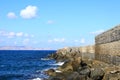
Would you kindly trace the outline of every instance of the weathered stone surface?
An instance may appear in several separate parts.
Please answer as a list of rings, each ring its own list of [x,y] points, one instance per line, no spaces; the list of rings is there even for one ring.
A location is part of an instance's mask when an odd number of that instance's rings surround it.
[[[97,36],[96,35],[95,42],[97,44],[102,44],[109,43],[120,40],[120,25],[119,25],[115,27],[107,31],[106,31],[103,33]]]
[[[75,72],[71,73],[71,74],[67,76],[66,80],[80,80],[80,77],[78,72]]]
[[[118,66],[114,66],[110,67],[106,67],[105,70],[104,68],[105,74],[103,78],[103,80],[120,80],[120,67]]]
[[[104,75],[104,71],[100,68],[92,68],[91,70],[90,77],[94,80],[102,80]]]
[[[88,67],[81,67],[83,68],[79,69],[79,71],[78,71],[80,75],[84,75],[89,76],[91,71],[90,72],[90,68]]]
[[[50,69],[46,71],[45,70],[45,74],[46,74],[50,76],[56,76],[55,70],[54,69]]]
[[[119,25],[115,27],[97,36],[96,35],[95,42],[96,40],[95,51],[95,59],[105,62],[109,63],[110,65],[111,63],[115,65],[120,65],[120,25]]]
[[[72,62],[73,61],[69,60],[67,61],[63,64],[63,65],[58,68],[58,70],[62,71],[63,72],[72,72],[73,70]]]
[[[95,60],[83,59],[83,60],[79,57],[74,57],[72,61],[71,59],[66,60],[66,62],[61,66],[56,70],[58,70],[62,72],[57,72],[53,69],[49,69],[48,71],[45,71],[46,74],[50,76],[49,79],[46,80],[120,80],[120,67],[118,66],[112,65],[99,61]],[[76,65],[73,65],[74,62],[77,62],[75,63]],[[73,68],[75,67],[76,69]],[[77,67],[75,66],[77,65]]]
[[[68,47],[61,49],[57,50],[56,55],[56,57],[54,54],[55,59],[60,60],[60,59],[65,60],[67,58],[73,58],[74,56],[81,57],[87,59],[94,59],[95,55],[94,57],[95,51],[95,46],[93,45],[89,46],[79,47]]]

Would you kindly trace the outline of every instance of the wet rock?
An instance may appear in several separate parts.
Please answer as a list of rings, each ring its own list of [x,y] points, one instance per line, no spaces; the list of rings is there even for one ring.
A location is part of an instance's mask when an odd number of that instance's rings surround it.
[[[56,74],[56,73],[54,69],[50,69],[44,72],[44,73],[50,76],[55,76]]]
[[[60,67],[57,69],[63,72],[72,72],[73,70],[72,61],[69,60],[67,61]]]

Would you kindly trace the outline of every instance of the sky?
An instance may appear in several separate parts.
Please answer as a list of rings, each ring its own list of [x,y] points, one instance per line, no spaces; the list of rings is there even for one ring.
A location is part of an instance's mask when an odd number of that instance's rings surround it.
[[[46,49],[59,49],[64,47],[81,46],[91,45],[95,43],[94,40],[95,36],[115,26],[120,24],[120,0],[0,0],[0,46],[29,46],[37,48]]]

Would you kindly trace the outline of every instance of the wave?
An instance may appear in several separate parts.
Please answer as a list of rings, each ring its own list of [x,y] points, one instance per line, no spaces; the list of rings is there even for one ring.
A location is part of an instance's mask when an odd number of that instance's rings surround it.
[[[31,79],[34,80],[44,80],[40,78],[34,78],[36,79]]]
[[[55,72],[60,73],[63,71],[57,70],[55,70]]]
[[[52,65],[61,66],[65,63],[63,62],[57,62],[59,63],[51,64]]]
[[[41,60],[51,60],[48,58],[41,58]]]

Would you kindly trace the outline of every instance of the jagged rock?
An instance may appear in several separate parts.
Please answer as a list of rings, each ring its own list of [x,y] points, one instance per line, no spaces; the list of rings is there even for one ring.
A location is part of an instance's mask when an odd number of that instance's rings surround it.
[[[51,69],[46,72],[50,77],[48,80],[120,80],[120,66],[117,67],[112,65],[113,64],[108,64],[100,61],[87,58],[83,58],[83,56],[86,51],[88,53],[92,50],[94,50],[89,48],[91,47],[77,48],[72,47],[70,48],[64,48],[57,51],[56,54],[52,54],[51,57],[53,57],[57,62],[62,61],[66,62],[56,70],[62,71],[60,72],[62,73],[55,72],[55,70],[53,69]],[[82,53],[81,55],[81,52],[85,52],[84,53]]]
[[[84,75],[89,76],[91,71],[90,71],[89,67],[85,66],[87,67],[83,67],[78,71],[80,75]]]
[[[80,66],[81,61],[81,57],[75,57],[73,61],[72,62],[72,66],[74,71],[77,71]]]
[[[105,74],[103,78],[103,80],[120,80],[120,66],[115,66],[111,67],[106,67],[105,70]]]
[[[91,70],[90,77],[94,80],[102,80],[104,75],[104,71],[100,68],[92,68]]]
[[[54,69],[50,69],[44,72],[44,73],[50,76],[56,76],[55,70]]]
[[[81,64],[81,66],[85,66],[92,67],[93,60],[89,59],[82,59]]]
[[[79,73],[78,72],[74,72],[72,73],[69,75],[68,75],[66,80],[79,80],[80,78]]]
[[[68,60],[69,61],[66,61],[63,65],[58,68],[58,70],[62,71],[63,72],[72,72],[73,70],[72,61]]]

